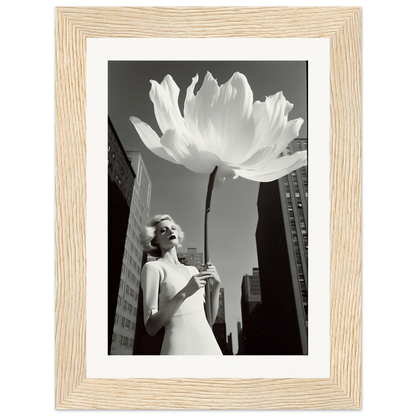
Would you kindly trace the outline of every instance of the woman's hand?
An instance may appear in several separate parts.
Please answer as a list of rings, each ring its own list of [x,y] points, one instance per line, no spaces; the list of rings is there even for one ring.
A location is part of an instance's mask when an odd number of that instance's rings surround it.
[[[212,277],[214,280],[214,285],[219,285],[221,284],[221,280],[217,271],[216,267],[209,261],[203,266],[203,270],[211,274],[213,276],[209,276]]]
[[[187,284],[182,290],[185,294],[185,297],[189,297],[191,296],[200,289],[205,287],[206,283],[207,283],[206,279],[209,278],[213,278],[213,276],[211,272],[204,271],[193,276],[192,277]]]

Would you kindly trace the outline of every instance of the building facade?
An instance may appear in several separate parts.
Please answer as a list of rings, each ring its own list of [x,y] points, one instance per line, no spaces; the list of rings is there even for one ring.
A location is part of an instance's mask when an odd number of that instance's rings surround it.
[[[228,354],[227,347],[226,320],[225,322],[225,297],[224,288],[220,288],[219,299],[219,306],[217,316],[212,328],[214,335],[218,343],[223,354],[226,355]]]
[[[183,252],[177,253],[178,259],[182,264],[195,267],[200,271],[202,270],[203,260],[203,253],[198,252],[196,248],[188,248],[187,252]]]
[[[256,305],[261,302],[261,289],[259,272],[259,268],[253,268],[253,274],[243,276],[241,290],[242,294],[241,301],[242,306],[242,310],[246,311],[245,315],[251,313]],[[244,327],[244,321],[243,324]]]
[[[122,267],[120,275],[118,293],[117,304],[112,335],[111,355],[132,355],[136,330],[138,310],[140,287],[140,275],[143,262],[143,249],[140,243],[139,234],[141,227],[145,225],[149,218],[149,214],[151,194],[151,183],[150,178],[140,153],[138,152],[126,152],[128,160],[135,174],[135,178],[130,206],[127,231],[125,237]]]
[[[233,349],[232,334],[231,332],[230,332],[227,338],[227,355],[234,355]]]
[[[237,355],[245,355],[244,342],[244,336],[241,322],[238,321],[237,324],[238,348]]]
[[[112,335],[118,299],[118,290],[120,283],[120,276],[122,268],[125,242],[129,219],[130,208],[133,192],[135,177],[135,173],[131,165],[110,119],[108,119],[108,266],[107,287],[108,297],[107,301],[108,309],[107,324],[108,322],[108,355],[111,351]]]
[[[265,320],[265,341],[267,354],[296,355],[308,354],[308,338],[307,334],[308,320],[308,182],[307,167],[303,167],[280,179],[272,182],[260,184],[258,199],[258,221],[256,236],[262,296],[262,315]],[[285,153],[290,154],[307,149],[307,139],[295,139],[288,147]]]
[[[242,325],[242,334],[243,350],[245,355],[254,355],[259,353],[262,341],[261,339],[260,322],[253,317],[259,312],[256,312],[261,304],[262,298],[259,272],[259,268],[253,268],[253,272],[252,275],[247,275],[243,276],[241,288],[241,303]]]

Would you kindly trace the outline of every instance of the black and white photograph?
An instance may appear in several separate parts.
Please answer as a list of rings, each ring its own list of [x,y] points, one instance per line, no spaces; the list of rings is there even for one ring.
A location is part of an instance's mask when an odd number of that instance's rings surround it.
[[[366,405],[366,7],[360,4],[123,4],[54,5],[51,14],[53,129],[54,142],[52,173],[54,199],[53,220],[52,341],[52,408],[64,413],[73,411],[129,413],[226,412],[343,412],[362,413]]]
[[[308,355],[308,61],[112,61],[108,61],[108,346],[108,355]]]

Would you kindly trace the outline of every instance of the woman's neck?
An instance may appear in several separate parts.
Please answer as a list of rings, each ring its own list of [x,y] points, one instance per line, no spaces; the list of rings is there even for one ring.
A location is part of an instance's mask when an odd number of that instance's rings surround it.
[[[178,259],[177,256],[176,247],[172,247],[169,251],[166,251],[162,252],[161,260],[167,263],[178,264],[178,265],[181,264]]]

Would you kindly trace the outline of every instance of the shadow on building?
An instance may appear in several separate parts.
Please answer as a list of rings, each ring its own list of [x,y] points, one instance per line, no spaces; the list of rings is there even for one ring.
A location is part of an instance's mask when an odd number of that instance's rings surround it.
[[[258,274],[262,297],[255,303],[253,285],[256,281],[254,270],[252,276],[244,276],[242,286],[242,317],[243,325],[239,329],[239,354],[246,355],[308,355],[308,188],[307,167],[303,167],[277,180],[260,184],[257,204],[258,208],[258,222],[256,232],[256,239],[259,269]],[[307,148],[307,139],[295,139],[286,149],[285,154],[291,154]]]
[[[258,326],[262,328],[263,344],[263,353],[273,355],[304,355],[308,353],[308,328],[307,265],[308,246],[307,221],[307,171],[305,166],[276,181],[260,184],[258,199],[258,221],[256,237],[262,298],[262,305],[258,309],[257,314],[263,316]],[[289,147],[289,153],[306,148],[306,139],[296,139]]]

